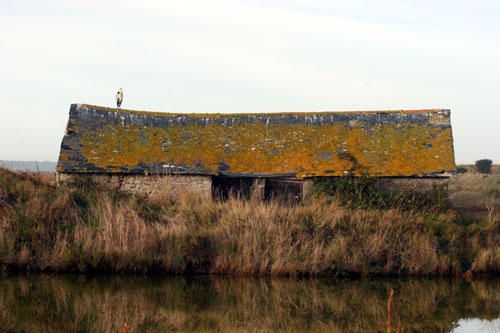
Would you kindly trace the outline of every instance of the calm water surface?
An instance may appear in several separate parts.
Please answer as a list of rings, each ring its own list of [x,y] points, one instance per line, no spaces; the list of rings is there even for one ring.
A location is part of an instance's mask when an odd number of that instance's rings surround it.
[[[500,279],[471,281],[459,280],[387,280],[269,279],[229,278],[203,276],[199,277],[91,277],[81,276],[17,275],[0,277],[0,332],[125,332],[217,331],[232,332],[387,332],[387,302],[390,289],[395,290],[392,314],[392,331],[396,333],[399,322],[403,332],[500,332]]]

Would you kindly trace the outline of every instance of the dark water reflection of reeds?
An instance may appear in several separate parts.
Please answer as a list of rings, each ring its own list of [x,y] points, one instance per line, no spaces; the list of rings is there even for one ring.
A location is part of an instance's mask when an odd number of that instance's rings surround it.
[[[450,332],[459,320],[465,318],[476,318],[492,320],[500,317],[500,280],[319,280],[230,278],[205,276],[193,277],[131,277],[127,276],[99,277],[30,275],[26,276],[8,276],[0,278],[0,332],[123,332],[125,324],[129,332],[212,331],[264,331],[296,332],[311,331],[338,332],[387,332],[387,298],[391,287],[395,291],[392,320],[395,332],[399,321],[403,332]]]

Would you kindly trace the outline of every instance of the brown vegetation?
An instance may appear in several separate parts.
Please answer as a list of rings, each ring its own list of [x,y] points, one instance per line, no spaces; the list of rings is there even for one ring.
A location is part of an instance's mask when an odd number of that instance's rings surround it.
[[[111,192],[88,184],[54,187],[32,177],[0,170],[0,263],[6,267],[30,270],[86,272],[96,270],[119,272],[139,272],[202,273],[248,275],[335,275],[342,274],[457,275],[466,272],[475,274],[500,272],[500,221],[488,220],[469,221],[462,218],[452,211],[427,210],[422,212],[394,209],[351,209],[340,206],[335,201],[319,198],[297,205],[289,207],[272,202],[245,201],[233,198],[225,202],[215,202],[186,193],[176,198],[164,197],[152,202],[141,197]]]
[[[460,167],[465,172],[456,176],[452,177],[449,188],[450,192],[450,200],[453,208],[469,217],[476,217],[484,218],[491,221],[495,221],[500,220],[500,165],[495,165],[492,167],[491,174],[484,174],[477,172],[473,165],[465,165]]]

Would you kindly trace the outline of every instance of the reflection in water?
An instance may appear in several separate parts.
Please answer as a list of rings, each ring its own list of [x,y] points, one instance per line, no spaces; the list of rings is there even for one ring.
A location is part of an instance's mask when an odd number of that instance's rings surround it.
[[[468,333],[475,332],[496,333],[500,332],[500,318],[492,321],[476,319],[462,319],[458,321],[458,327],[453,330],[452,333]]]
[[[130,332],[209,331],[282,331],[373,332],[387,332],[387,298],[391,288],[395,290],[392,308],[393,333],[401,322],[402,332],[450,332],[457,328],[459,321],[469,323],[480,317],[479,325],[491,323],[484,332],[495,332],[500,314],[500,280],[467,281],[463,280],[309,280],[230,278],[204,276],[198,277],[98,277],[31,275],[27,276],[12,276],[0,278],[0,331],[45,332],[123,332],[125,324]]]

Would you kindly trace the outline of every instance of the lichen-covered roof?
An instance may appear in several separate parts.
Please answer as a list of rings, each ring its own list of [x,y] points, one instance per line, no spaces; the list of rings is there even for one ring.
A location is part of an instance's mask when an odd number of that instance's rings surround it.
[[[377,176],[420,176],[435,175],[455,169],[452,135],[449,110],[421,110],[399,111],[287,113],[249,114],[176,114],[115,109],[81,104],[72,104],[66,132],[62,142],[57,171],[65,173],[160,173],[250,176],[276,176],[297,177],[358,175]]]

